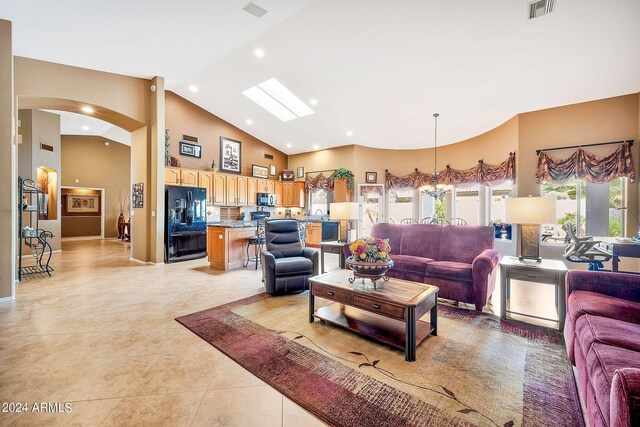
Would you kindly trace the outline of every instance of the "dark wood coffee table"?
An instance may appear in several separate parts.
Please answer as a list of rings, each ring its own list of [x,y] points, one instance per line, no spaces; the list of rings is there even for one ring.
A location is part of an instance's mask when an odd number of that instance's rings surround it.
[[[309,311],[309,322],[312,323],[317,318],[405,351],[405,360],[416,361],[416,347],[430,335],[437,335],[437,301],[439,288],[432,286],[392,278],[387,281],[379,281],[375,290],[369,279],[364,286],[359,278],[352,284],[347,280],[354,276],[350,270],[338,270],[310,278]],[[331,304],[315,309],[315,297],[331,300]],[[423,315],[430,311],[430,322],[419,320]]]

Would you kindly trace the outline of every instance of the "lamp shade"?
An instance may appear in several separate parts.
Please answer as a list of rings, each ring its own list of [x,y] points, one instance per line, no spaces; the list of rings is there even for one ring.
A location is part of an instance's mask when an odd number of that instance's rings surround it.
[[[505,210],[505,222],[513,224],[551,224],[555,223],[557,218],[556,213],[556,197],[518,197],[516,198],[510,198],[506,199]]]
[[[359,206],[357,202],[344,202],[340,203],[330,203],[330,220],[351,220],[359,218]]]

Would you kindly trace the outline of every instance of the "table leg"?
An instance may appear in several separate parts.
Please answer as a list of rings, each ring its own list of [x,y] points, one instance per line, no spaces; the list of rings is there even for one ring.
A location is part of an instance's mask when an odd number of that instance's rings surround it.
[[[507,278],[507,272],[505,267],[501,266],[500,270],[501,280],[500,278],[501,301],[500,315],[502,319],[507,319],[506,313],[507,295],[509,284]]]
[[[325,251],[323,247],[321,245],[321,273],[324,274],[325,272]]]
[[[559,305],[558,310],[559,322],[559,329],[561,332],[564,330],[564,326],[566,315],[566,288],[565,290],[566,285],[565,283],[566,275],[562,274],[560,277],[560,281],[558,285],[558,293]]]
[[[315,319],[314,316],[315,307],[314,306],[314,298],[313,291],[311,288],[309,291],[309,323],[313,323]]]
[[[415,307],[408,307],[406,311],[406,316],[405,320],[406,324],[405,345],[405,360],[410,362],[416,360],[416,328]]]
[[[438,305],[437,301],[438,301],[437,293],[436,292],[435,299],[435,304],[433,308],[431,309],[430,314],[430,322],[431,326],[433,329],[432,334],[433,336],[437,336],[437,332],[438,314],[437,315],[438,309]]]
[[[340,269],[345,269],[345,256],[343,250],[341,249],[339,253],[339,263]]]

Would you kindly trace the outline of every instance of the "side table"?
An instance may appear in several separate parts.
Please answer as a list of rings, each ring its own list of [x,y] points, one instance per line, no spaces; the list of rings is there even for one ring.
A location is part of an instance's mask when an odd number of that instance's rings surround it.
[[[568,270],[562,261],[543,259],[542,262],[530,262],[520,261],[518,257],[505,256],[500,260],[501,286],[501,318],[506,320],[508,313],[556,322],[558,323],[559,330],[563,332],[566,313],[565,286],[565,278]],[[555,291],[555,303],[558,314],[558,320],[540,317],[528,314],[515,312],[508,309],[508,304],[510,297],[511,279],[553,285],[556,287]]]
[[[329,241],[325,242],[321,242],[321,273],[325,273],[325,253],[331,253],[339,255],[339,265],[341,269],[345,269],[345,258],[343,249],[349,242]]]

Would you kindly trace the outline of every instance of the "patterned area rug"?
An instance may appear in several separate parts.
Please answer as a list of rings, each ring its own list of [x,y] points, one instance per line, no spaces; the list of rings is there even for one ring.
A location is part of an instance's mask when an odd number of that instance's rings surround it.
[[[308,297],[306,293],[275,298],[262,294],[178,318],[177,321],[286,396],[331,425],[340,426],[584,426],[570,365],[560,332],[513,321],[502,321],[496,316],[443,305],[439,306],[438,337],[428,337],[417,349],[417,362],[405,362],[403,353],[336,327],[318,322],[308,323]]]

